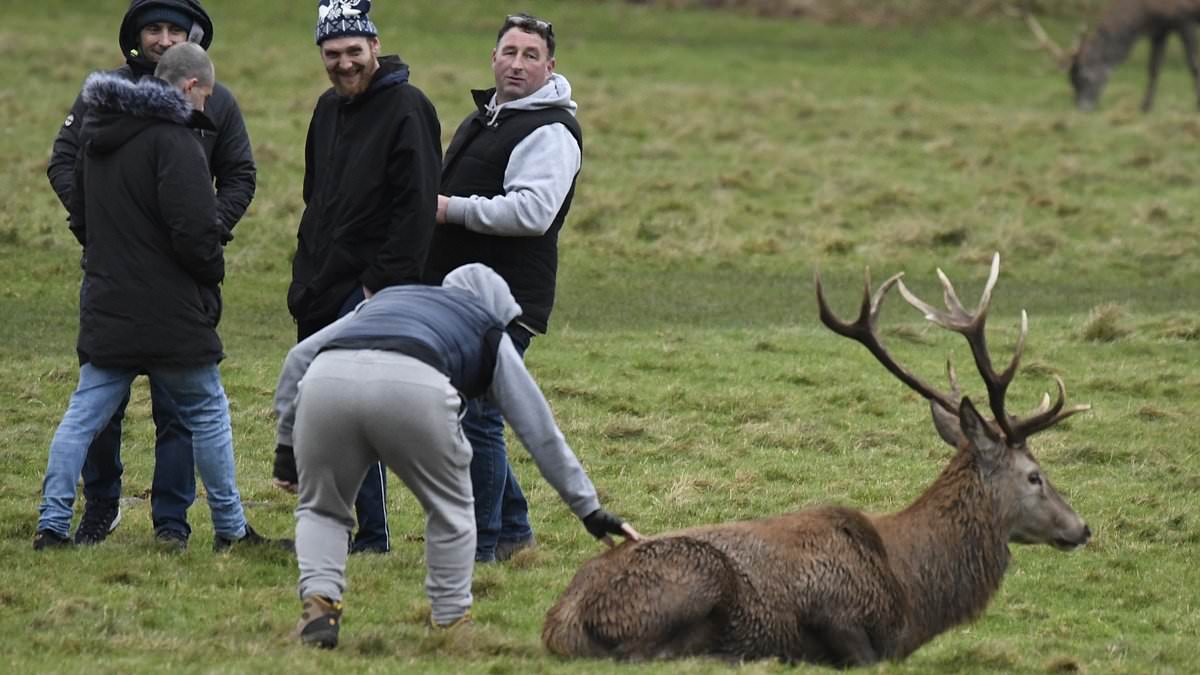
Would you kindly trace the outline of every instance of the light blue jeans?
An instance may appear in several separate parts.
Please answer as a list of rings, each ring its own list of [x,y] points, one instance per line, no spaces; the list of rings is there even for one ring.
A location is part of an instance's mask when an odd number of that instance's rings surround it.
[[[227,400],[216,364],[192,367],[100,368],[89,363],[81,366],[79,382],[52,440],[43,487],[38,530],[50,530],[63,537],[69,534],[77,486],[89,446],[107,424],[128,393],[133,380],[143,372],[173,400],[181,422],[191,432],[195,463],[204,484],[216,534],[237,540],[245,535],[246,522],[236,482],[231,427]]]

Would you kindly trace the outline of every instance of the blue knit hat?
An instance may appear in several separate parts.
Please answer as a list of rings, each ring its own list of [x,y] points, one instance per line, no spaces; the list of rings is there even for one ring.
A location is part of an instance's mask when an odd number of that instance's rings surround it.
[[[371,6],[371,0],[319,0],[318,9],[318,20],[316,28],[316,42],[319,46],[326,39],[341,37],[356,36],[374,37],[378,35],[377,29],[368,16]]]

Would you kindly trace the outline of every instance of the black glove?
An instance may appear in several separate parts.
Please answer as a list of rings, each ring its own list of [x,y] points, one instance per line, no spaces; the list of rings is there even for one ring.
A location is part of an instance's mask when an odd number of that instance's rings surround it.
[[[280,444],[276,447],[273,473],[273,477],[281,481],[294,484],[298,483],[298,474],[293,447],[286,445]]]
[[[592,536],[598,539],[602,539],[606,535],[611,534],[623,536],[627,536],[622,527],[624,523],[620,518],[602,509],[598,509],[582,519],[585,527]]]

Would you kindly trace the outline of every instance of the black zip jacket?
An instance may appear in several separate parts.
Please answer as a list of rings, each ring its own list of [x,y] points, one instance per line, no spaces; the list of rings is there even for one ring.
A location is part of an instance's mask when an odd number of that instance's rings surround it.
[[[205,152],[217,192],[218,220],[224,229],[223,241],[232,239],[232,230],[242,217],[253,199],[256,188],[256,168],[248,135],[241,111],[232,93],[218,81],[206,106],[205,115],[216,129],[194,129]],[[135,14],[148,5],[170,6],[192,17],[196,23],[196,42],[207,50],[211,43],[213,34],[211,19],[196,0],[132,0],[120,27],[119,44],[127,64],[109,72],[133,81],[152,74],[156,65],[136,52],[140,46],[139,31],[133,26]],[[51,185],[65,207],[69,207],[76,159],[83,144],[83,126],[88,110],[80,94],[76,99],[54,142],[47,172]]]
[[[408,82],[409,68],[395,56],[384,56],[366,92],[349,100],[338,96],[332,88],[318,98],[306,139],[304,191],[305,208],[299,225],[297,250],[293,260],[293,278],[288,294],[288,308],[298,321],[326,324],[334,320],[343,302],[359,284],[374,292],[390,285],[419,283],[435,221],[441,159],[440,125],[433,105],[420,90]]]

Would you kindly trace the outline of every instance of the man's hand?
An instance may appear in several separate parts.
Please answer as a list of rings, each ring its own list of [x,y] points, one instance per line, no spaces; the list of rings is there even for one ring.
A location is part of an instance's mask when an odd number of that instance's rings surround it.
[[[604,542],[610,548],[616,544],[609,535],[615,534],[636,542],[641,540],[641,535],[631,526],[623,521],[618,517],[602,509],[598,509],[582,519],[585,527],[592,536]]]
[[[436,221],[437,224],[445,224],[449,199],[447,196],[439,194],[437,198]]]
[[[294,494],[298,492],[298,476],[293,447],[281,444],[276,447],[273,471],[273,484],[278,487]]]

